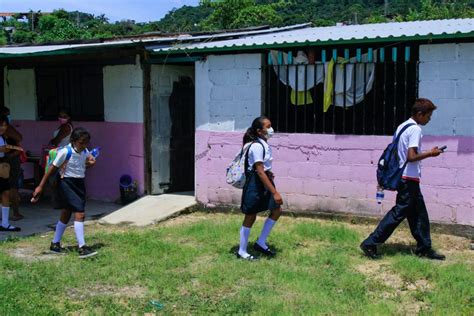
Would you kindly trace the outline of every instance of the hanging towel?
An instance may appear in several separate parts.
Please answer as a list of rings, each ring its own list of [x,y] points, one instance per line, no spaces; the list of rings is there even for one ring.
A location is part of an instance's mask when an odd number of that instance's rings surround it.
[[[290,102],[294,105],[301,105],[312,104],[313,102],[313,100],[310,91],[305,91],[295,92],[295,90],[291,90],[290,95]],[[306,98],[305,100],[305,96],[306,94]]]
[[[333,93],[334,82],[333,80],[334,60],[332,59],[327,63],[325,64],[326,72],[326,77],[324,81],[324,90],[323,111],[327,112],[329,108],[332,103]]]

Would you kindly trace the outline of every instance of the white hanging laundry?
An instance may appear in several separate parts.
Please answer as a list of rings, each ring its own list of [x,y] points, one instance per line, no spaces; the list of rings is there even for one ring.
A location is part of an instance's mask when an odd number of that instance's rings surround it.
[[[361,55],[361,62],[356,64],[356,58],[351,58],[346,66],[346,85],[344,90],[344,64],[339,64],[335,65],[335,77],[336,75],[335,84],[335,106],[344,107],[344,98],[345,100],[345,106],[350,107],[363,101],[364,97],[364,63],[366,63],[365,73],[366,72],[365,81],[365,94],[369,93],[373,86],[375,70],[375,63],[368,63],[368,58],[367,54]],[[354,73],[355,75],[355,99],[354,96]]]
[[[313,85],[323,82],[324,79],[323,74],[323,67],[321,66],[316,67],[313,64],[309,65],[307,55],[302,51],[298,51],[296,56],[293,60],[293,64],[288,66],[288,54],[281,51],[282,57],[282,66],[278,66],[278,51],[271,50],[271,54],[272,62],[275,73],[278,75],[278,69],[279,67],[279,78],[282,83],[289,86],[294,90],[298,92],[303,92],[309,90],[315,86]],[[316,69],[316,84],[315,82],[315,67]],[[289,84],[286,82],[288,78]]]

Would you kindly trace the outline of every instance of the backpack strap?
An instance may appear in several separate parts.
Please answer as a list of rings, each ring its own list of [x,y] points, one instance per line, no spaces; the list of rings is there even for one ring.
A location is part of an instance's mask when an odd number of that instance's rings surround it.
[[[248,168],[249,161],[248,160],[248,153],[250,149],[250,148],[254,143],[258,143],[262,146],[263,150],[263,161],[265,158],[265,154],[266,154],[264,145],[257,139],[257,140],[252,141],[252,142],[248,147],[245,153],[245,172],[247,172]]]
[[[406,125],[405,125],[396,136],[396,138],[394,134],[394,138],[393,142],[394,144],[398,144],[399,140],[401,136],[405,130],[414,125],[415,125],[414,123],[410,123]],[[405,168],[408,162],[408,156],[402,168],[402,169],[406,169]]]
[[[398,143],[401,136],[405,131],[405,130],[414,125],[415,125],[414,123],[410,123],[408,124],[407,124],[401,129],[399,133],[394,135],[393,140],[392,142],[394,143]]]
[[[64,177],[64,173],[68,162],[70,159],[72,155],[72,149],[70,145],[68,145],[64,148],[66,148],[67,152],[65,161],[63,163],[60,168],[60,173],[62,179]]]

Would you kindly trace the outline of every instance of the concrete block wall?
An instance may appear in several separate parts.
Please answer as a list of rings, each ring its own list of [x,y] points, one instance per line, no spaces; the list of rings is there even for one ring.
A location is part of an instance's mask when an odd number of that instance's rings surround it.
[[[425,150],[435,146],[448,145],[447,151],[439,157],[422,161],[422,189],[428,209],[430,219],[436,222],[474,225],[474,192],[473,173],[474,167],[473,98],[473,70],[474,44],[458,44],[425,45],[420,48],[420,96],[432,99],[439,106],[431,122],[423,128],[423,146]],[[278,134],[270,142],[274,155],[274,171],[276,175],[276,184],[285,201],[285,209],[296,210],[344,212],[365,215],[383,216],[394,204],[396,192],[388,192],[381,208],[375,202],[376,181],[375,176],[375,164],[386,145],[391,141],[391,137],[377,136],[299,134]],[[209,206],[223,204],[240,206],[241,190],[234,189],[225,183],[225,169],[241,147],[242,132],[261,111],[261,82],[252,76],[258,76],[256,71],[250,72],[248,77],[242,75],[246,68],[236,69],[237,64],[243,64],[244,55],[236,56],[211,56],[207,61],[196,65],[196,88],[198,121],[196,135],[196,199]],[[251,84],[252,93],[239,88],[239,83],[246,78]],[[246,109],[246,98],[250,97],[252,101]],[[254,61],[261,60],[255,56]]]
[[[420,81],[419,88],[419,96],[431,99],[439,108],[434,112],[431,122],[424,128],[425,135],[462,136],[474,136],[474,43],[449,43],[451,44],[420,45],[420,54],[419,77]]]
[[[205,61],[198,61],[195,66],[196,82],[196,130],[205,130],[236,131],[243,130],[247,128],[253,119],[261,114],[262,102],[262,79],[261,68],[262,58],[260,54],[242,54],[236,55],[208,56]]]
[[[377,160],[391,138],[384,136],[348,136],[305,134],[278,134],[268,142],[273,147],[274,159],[273,170],[276,176],[275,183],[285,202],[284,209],[289,210],[327,211],[351,213],[362,215],[382,216],[394,205],[396,192],[386,192],[384,204],[380,208],[375,201],[376,183],[375,173]],[[473,207],[474,179],[473,160],[474,144],[468,137],[440,137],[426,136],[423,140],[426,149],[441,143],[448,145],[447,152],[436,158],[428,159],[423,162],[422,190],[431,220],[437,222],[474,225]],[[197,200],[207,205],[240,205],[241,191],[227,184],[225,180],[225,169],[241,147],[242,133],[231,132],[227,133],[212,131],[196,131],[196,169],[197,173],[196,194]]]

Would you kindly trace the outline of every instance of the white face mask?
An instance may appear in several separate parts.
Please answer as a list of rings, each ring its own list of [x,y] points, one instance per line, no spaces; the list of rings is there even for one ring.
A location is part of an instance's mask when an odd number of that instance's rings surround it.
[[[271,138],[274,134],[274,131],[272,127],[271,127],[267,129],[266,128],[266,132],[265,137],[267,140]]]

